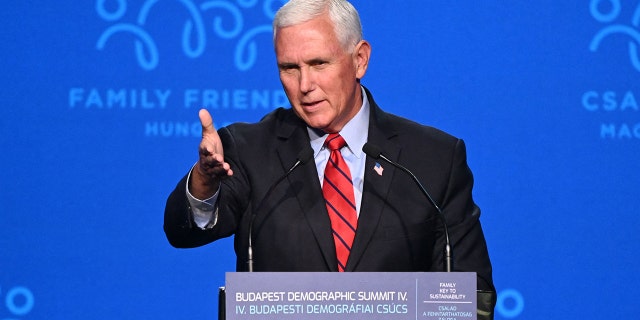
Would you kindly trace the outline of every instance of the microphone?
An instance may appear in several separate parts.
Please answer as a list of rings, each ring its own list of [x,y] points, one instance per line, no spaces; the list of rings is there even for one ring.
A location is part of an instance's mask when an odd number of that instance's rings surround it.
[[[431,204],[437,211],[441,219],[442,224],[444,228],[445,240],[444,256],[445,260],[445,268],[446,272],[451,272],[452,268],[452,250],[450,242],[448,228],[444,214],[438,205],[417,178],[410,170],[399,164],[389,159],[381,153],[381,149],[377,146],[368,142],[364,144],[362,149],[367,155],[375,159],[381,159],[408,174],[418,186],[422,192],[427,198]]]
[[[253,211],[249,224],[248,233],[248,257],[247,261],[248,265],[248,271],[253,273],[253,246],[252,242],[253,228],[254,221],[257,215],[256,214],[262,207],[271,194],[280,183],[293,172],[296,168],[312,159],[313,155],[313,150],[310,148],[303,148],[298,154],[296,160],[292,166],[277,180],[272,184],[260,202]]]

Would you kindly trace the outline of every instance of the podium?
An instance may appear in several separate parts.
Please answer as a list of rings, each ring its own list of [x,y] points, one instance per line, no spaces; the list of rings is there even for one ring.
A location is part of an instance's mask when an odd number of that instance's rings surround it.
[[[328,320],[339,319],[365,319],[369,320],[388,319],[421,319],[432,320],[451,319],[464,320],[477,318],[476,274],[472,272],[331,272],[232,272],[226,274],[225,286],[220,288],[218,316],[220,320],[293,319],[299,320],[316,319]]]

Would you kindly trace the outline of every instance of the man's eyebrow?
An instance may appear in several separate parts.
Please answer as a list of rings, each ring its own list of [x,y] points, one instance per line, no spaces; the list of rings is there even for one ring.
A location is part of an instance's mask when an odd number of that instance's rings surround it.
[[[310,65],[316,65],[325,63],[329,61],[328,59],[320,58],[315,58],[308,61],[306,62]]]
[[[299,66],[295,63],[289,62],[280,62],[282,63],[278,63],[278,67],[281,68],[296,68]]]

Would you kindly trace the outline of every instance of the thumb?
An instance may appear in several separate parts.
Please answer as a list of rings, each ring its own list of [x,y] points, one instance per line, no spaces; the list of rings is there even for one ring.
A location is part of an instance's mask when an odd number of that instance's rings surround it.
[[[213,133],[217,133],[213,125],[213,120],[209,112],[205,109],[201,109],[199,112],[199,116],[202,128],[202,135],[203,137],[208,134]]]

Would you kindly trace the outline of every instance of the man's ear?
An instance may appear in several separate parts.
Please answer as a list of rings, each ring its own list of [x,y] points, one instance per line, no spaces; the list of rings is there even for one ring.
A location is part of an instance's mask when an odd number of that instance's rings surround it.
[[[365,40],[361,40],[356,46],[353,54],[354,64],[356,68],[356,77],[358,80],[364,77],[367,70],[370,57],[371,53],[371,47],[369,43]]]

